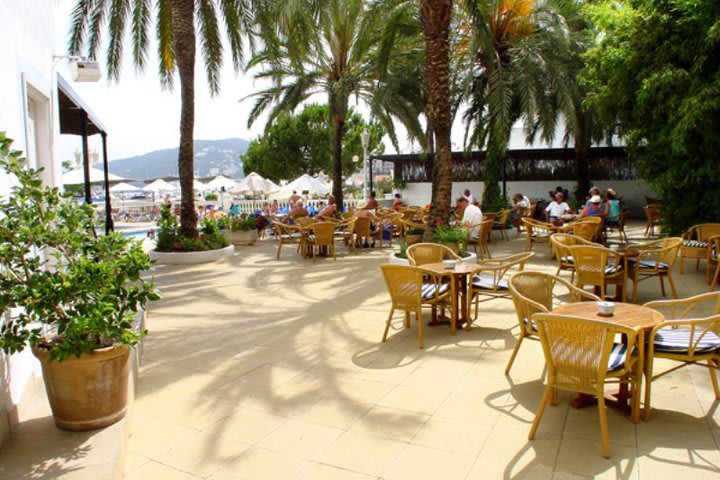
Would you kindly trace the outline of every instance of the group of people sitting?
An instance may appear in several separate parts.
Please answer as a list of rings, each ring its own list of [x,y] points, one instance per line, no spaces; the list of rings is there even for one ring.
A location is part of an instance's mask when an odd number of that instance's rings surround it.
[[[617,194],[614,189],[609,188],[605,191],[604,200],[601,196],[601,190],[597,187],[592,187],[589,192],[589,196],[585,204],[575,219],[580,220],[589,216],[605,216],[606,225],[612,226],[618,224],[621,210],[620,202],[617,198]],[[567,194],[559,187],[554,192],[550,192],[552,200],[545,209],[545,214],[549,222],[555,224],[562,223],[562,216],[573,212],[566,202]]]

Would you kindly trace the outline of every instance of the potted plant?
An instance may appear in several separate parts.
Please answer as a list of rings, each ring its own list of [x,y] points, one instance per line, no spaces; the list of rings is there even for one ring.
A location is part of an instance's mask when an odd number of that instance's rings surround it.
[[[440,225],[435,229],[434,236],[434,240],[438,243],[445,244],[457,254],[464,253],[467,240],[468,233],[466,228],[458,226],[444,225]]]
[[[57,427],[70,430],[89,430],[109,425],[121,419],[126,412],[130,350],[147,332],[135,329],[135,318],[148,302],[160,298],[152,283],[144,280],[142,275],[152,264],[139,243],[118,233],[96,234],[96,212],[92,206],[74,202],[58,193],[58,189],[44,186],[39,176],[40,170],[26,169],[20,152],[10,150],[11,141],[0,131],[0,168],[16,178],[11,194],[0,202],[0,311],[16,312],[0,325],[0,349],[8,354],[20,352],[29,345],[41,363],[47,392]]]
[[[259,237],[257,227],[257,219],[252,217],[241,217],[237,218],[233,217],[225,217],[223,224],[225,235],[228,241],[235,245],[251,245],[255,244]]]
[[[405,240],[409,246],[410,245],[422,242],[423,235],[425,230],[422,228],[414,227],[406,229],[405,234]]]

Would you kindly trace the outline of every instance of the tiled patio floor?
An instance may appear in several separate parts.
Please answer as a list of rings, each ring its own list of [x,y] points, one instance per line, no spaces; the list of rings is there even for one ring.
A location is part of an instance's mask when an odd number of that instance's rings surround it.
[[[651,421],[633,425],[625,415],[609,410],[612,457],[608,460],[600,456],[597,408],[574,410],[567,405],[571,394],[561,394],[559,406],[548,408],[535,441],[526,440],[542,391],[543,358],[539,343],[525,342],[509,378],[502,373],[518,332],[511,300],[485,302],[475,328],[452,336],[446,327],[426,328],[425,350],[416,349],[416,326],[402,331],[400,315],[388,343],[379,343],[390,303],[378,267],[386,261],[389,249],[365,250],[354,256],[341,249],[339,259],[302,260],[291,247],[284,250],[280,262],[274,259],[276,242],[266,239],[254,247],[243,247],[229,262],[191,267],[157,266],[156,278],[165,298],[151,307],[144,359],[131,426],[126,479],[358,479],[557,479],[612,478],[633,479],[720,478],[720,419],[706,370],[683,369],[658,381],[653,388],[654,414]],[[703,273],[688,267],[684,276],[676,275],[680,297],[707,291]],[[511,241],[491,244],[493,256],[522,250],[525,240],[510,233]],[[539,245],[534,261],[526,268],[555,272],[546,247]],[[641,302],[660,297],[657,282],[651,280],[641,283]]]

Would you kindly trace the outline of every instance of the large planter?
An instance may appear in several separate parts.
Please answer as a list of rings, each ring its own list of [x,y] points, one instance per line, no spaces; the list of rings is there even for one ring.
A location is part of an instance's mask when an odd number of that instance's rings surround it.
[[[233,255],[234,251],[234,246],[230,245],[221,249],[204,251],[190,252],[160,252],[154,249],[147,252],[151,259],[161,264],[188,264],[209,263],[219,261],[227,258]]]
[[[229,242],[235,245],[251,245],[255,244],[259,237],[257,230],[253,229],[254,230],[242,231],[233,231],[227,230],[223,233]]]
[[[418,243],[421,243],[423,239],[423,234],[406,234],[405,237],[406,242],[408,246],[411,245]]]
[[[447,243],[441,242],[439,243],[451,249],[455,254],[459,254],[460,250],[460,244],[456,242],[452,243]]]
[[[402,258],[397,256],[396,252],[391,252],[388,259],[388,263],[398,265],[409,265],[409,260],[406,258]],[[465,252],[466,257],[461,258],[461,262],[466,263],[473,264],[477,263],[477,254],[473,252]]]
[[[62,362],[50,361],[50,352],[42,348],[34,347],[33,352],[40,361],[48,397],[56,425],[63,430],[81,431],[97,429],[113,424],[125,416],[127,405],[128,381],[130,369],[130,349],[127,345],[98,349],[92,354],[82,354],[79,358],[72,355]]]

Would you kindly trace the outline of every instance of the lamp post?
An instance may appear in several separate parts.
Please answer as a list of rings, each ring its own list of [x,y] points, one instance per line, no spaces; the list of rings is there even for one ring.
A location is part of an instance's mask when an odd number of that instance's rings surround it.
[[[360,160],[360,157],[357,155],[353,155],[352,159],[353,163],[356,167]],[[363,183],[363,189],[364,189],[365,182],[364,181],[364,169],[363,172],[363,180],[362,185]],[[364,190],[363,190],[363,194],[365,193]]]
[[[369,199],[369,194],[372,189],[372,168],[371,164],[368,172],[368,156],[367,151],[369,146],[370,136],[369,132],[366,130],[364,130],[361,135],[361,140],[363,151],[363,175],[364,181],[363,194],[365,200]]]

